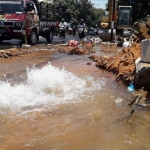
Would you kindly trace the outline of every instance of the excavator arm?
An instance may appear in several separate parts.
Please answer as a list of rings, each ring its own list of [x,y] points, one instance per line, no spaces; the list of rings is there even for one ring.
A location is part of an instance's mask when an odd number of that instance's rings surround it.
[[[131,29],[132,27],[132,7],[130,6],[119,6],[118,8],[118,0],[109,0],[108,3],[108,13],[109,13],[108,17],[103,17],[101,22],[100,25],[100,38],[104,41],[109,41],[110,39],[114,40],[116,36],[116,34],[129,36],[131,34],[124,34],[124,29]],[[112,32],[113,29],[113,34]]]

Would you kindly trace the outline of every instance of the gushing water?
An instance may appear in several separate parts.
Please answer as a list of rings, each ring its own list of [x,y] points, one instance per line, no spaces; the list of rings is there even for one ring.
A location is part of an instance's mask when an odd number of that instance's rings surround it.
[[[31,112],[31,110],[41,108],[47,108],[53,107],[60,104],[64,104],[75,103],[80,102],[85,100],[94,100],[94,97],[92,96],[92,92],[96,90],[96,91],[100,90],[102,85],[106,83],[103,79],[101,83],[98,83],[94,82],[93,78],[89,76],[85,76],[84,78],[80,78],[74,74],[66,70],[65,68],[61,69],[57,68],[53,66],[50,63],[40,69],[35,68],[34,66],[31,68],[27,68],[26,70],[27,78],[26,82],[21,83],[13,84],[7,81],[1,81],[0,84],[0,106],[3,108],[9,108],[17,112],[23,111],[27,111],[27,107]]]

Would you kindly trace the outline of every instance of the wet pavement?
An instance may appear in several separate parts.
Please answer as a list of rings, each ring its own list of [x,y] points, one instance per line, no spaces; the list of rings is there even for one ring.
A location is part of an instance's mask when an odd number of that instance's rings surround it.
[[[7,48],[8,47],[9,48],[13,46],[14,47],[15,46],[20,47],[22,45],[21,40],[14,39],[12,40],[5,40],[0,44],[0,48],[4,48],[2,47]],[[77,35],[75,36],[66,36],[65,40],[64,38],[59,38],[59,36],[54,36],[53,38],[53,42],[51,44],[61,43],[65,43],[69,41],[69,40],[73,40],[73,39],[78,41],[79,40],[80,40],[78,36]],[[36,45],[45,44],[47,44],[47,42],[45,38],[41,37],[40,36],[39,40]]]

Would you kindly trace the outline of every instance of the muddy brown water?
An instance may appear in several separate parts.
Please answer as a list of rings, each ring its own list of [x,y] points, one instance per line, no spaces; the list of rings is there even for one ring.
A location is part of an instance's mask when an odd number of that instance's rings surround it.
[[[35,53],[21,57],[0,60],[0,73],[1,77],[0,90],[0,150],[128,150],[146,150],[150,149],[150,117],[149,108],[142,108],[137,110],[129,120],[123,118],[130,112],[131,108],[127,105],[132,99],[133,93],[127,92],[127,87],[116,83],[114,80],[114,76],[109,73],[96,68],[92,62],[91,65],[87,65],[87,62],[91,62],[87,56],[69,55],[52,51],[46,51],[42,50]],[[118,49],[118,48],[113,45],[103,45],[95,44],[92,48],[96,50],[97,54],[104,55],[114,55]],[[119,98],[123,101],[118,106],[114,101]],[[103,52],[107,50],[109,53]]]

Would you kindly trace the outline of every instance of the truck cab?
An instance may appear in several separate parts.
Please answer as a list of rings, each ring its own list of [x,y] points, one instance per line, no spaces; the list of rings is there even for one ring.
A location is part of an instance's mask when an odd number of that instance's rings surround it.
[[[12,1],[8,0],[3,0],[5,1],[0,1],[0,43],[4,40],[19,39],[26,43],[33,44],[34,44],[39,40],[39,36],[46,38],[47,42],[52,42],[53,38],[53,33],[56,28],[58,28],[59,23],[56,18],[54,5],[52,4],[41,2],[34,1],[30,0],[16,0]]]

